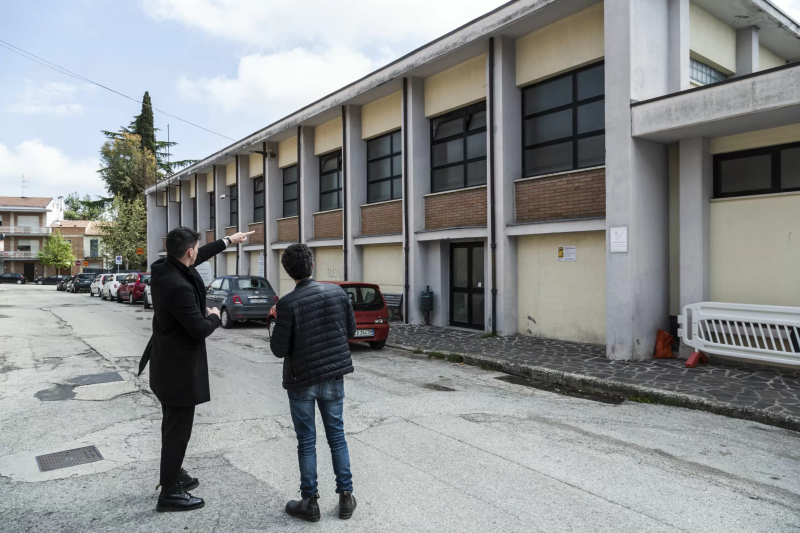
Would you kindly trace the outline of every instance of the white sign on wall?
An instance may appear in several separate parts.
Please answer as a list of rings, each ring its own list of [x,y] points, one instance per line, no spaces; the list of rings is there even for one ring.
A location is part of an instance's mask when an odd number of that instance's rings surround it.
[[[610,244],[609,249],[610,253],[628,253],[628,226],[622,226],[620,227],[611,227],[609,233]]]
[[[572,262],[576,261],[576,246],[558,246],[558,262]]]

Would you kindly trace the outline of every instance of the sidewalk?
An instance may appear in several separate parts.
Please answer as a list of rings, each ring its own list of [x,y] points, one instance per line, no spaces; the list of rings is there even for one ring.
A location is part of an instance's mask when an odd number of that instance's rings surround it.
[[[595,389],[642,397],[656,402],[698,409],[761,422],[800,431],[800,371],[761,365],[739,364],[712,358],[712,364],[702,364],[695,368],[686,368],[683,360],[614,361],[606,358],[604,346],[545,339],[519,335],[482,339],[483,332],[470,332],[463,330],[393,323],[388,345],[411,350],[420,349],[425,353],[437,352],[447,355],[461,355],[465,363],[496,368],[505,372],[572,387]]]

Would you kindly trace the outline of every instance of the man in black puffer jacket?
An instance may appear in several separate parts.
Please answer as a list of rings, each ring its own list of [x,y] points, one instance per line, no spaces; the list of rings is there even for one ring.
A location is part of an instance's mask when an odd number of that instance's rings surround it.
[[[283,386],[288,392],[292,417],[298,441],[298,455],[301,478],[301,500],[289,501],[286,507],[286,513],[314,522],[320,520],[317,486],[315,403],[318,405],[331,452],[339,500],[339,518],[350,519],[356,506],[353,490],[348,449],[344,434],[343,413],[344,385],[343,376],[354,371],[350,354],[349,341],[356,334],[356,321],[351,303],[345,292],[338,285],[318,283],[312,279],[313,256],[306,244],[292,244],[284,251],[281,261],[284,268],[296,283],[296,288],[277,303],[277,318],[270,343],[273,354],[283,359]]]

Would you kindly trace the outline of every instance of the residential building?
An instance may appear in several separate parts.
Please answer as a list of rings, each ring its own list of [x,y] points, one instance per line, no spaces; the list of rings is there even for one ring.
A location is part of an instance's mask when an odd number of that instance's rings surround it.
[[[60,199],[40,197],[14,197],[0,196],[0,233],[5,234],[5,239],[0,241],[0,272],[24,274],[28,281],[33,281],[36,277],[50,275],[38,259],[38,253],[51,231],[49,225],[55,221],[63,218],[63,206]]]
[[[283,296],[294,287],[280,266],[281,252],[292,242],[304,242],[315,250],[315,279],[377,282],[385,292],[405,293],[406,321],[605,344],[608,358],[634,360],[652,358],[657,329],[671,329],[682,305],[706,300],[800,306],[800,92],[800,26],[767,0],[519,0],[508,3],[315,102],[205,158],[148,190],[148,260],[164,255],[163,237],[181,223],[201,231],[203,243],[236,231],[256,230],[250,242],[228,248],[212,265],[217,275],[263,273]],[[429,288],[435,296],[431,313],[420,310],[420,293]]]
[[[105,262],[100,250],[102,238],[102,234],[98,222],[85,220],[63,220],[52,223],[51,231],[58,230],[62,237],[70,242],[76,261],[70,268],[69,274],[75,274],[86,271],[93,271],[105,268]]]

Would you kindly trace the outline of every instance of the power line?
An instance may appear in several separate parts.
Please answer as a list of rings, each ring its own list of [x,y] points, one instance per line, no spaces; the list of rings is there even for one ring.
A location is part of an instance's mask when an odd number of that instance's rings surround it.
[[[123,97],[143,105],[143,102],[87,78],[83,76],[33,54],[4,41],[0,39],[0,46],[27,59],[58,72],[75,78],[97,86]],[[229,137],[179,117],[154,107],[151,104],[151,109],[160,113],[198,128],[230,140],[235,142],[235,139]]]

